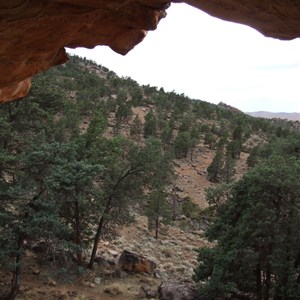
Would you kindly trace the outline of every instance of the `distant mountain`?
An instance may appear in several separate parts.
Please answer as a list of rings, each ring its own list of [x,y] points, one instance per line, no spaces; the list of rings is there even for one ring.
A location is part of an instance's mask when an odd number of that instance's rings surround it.
[[[300,121],[300,113],[290,113],[278,112],[278,113],[262,111],[258,111],[256,112],[247,112],[248,115],[255,117],[265,118],[270,119],[274,118],[285,119],[293,121]]]

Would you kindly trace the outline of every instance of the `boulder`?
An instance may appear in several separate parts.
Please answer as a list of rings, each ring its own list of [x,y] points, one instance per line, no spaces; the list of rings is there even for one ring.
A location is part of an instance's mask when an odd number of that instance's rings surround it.
[[[141,255],[137,254],[124,250],[121,255],[119,259],[118,263],[122,270],[129,272],[141,273],[145,273],[152,274],[156,268],[156,263],[152,261]]]
[[[166,281],[161,284],[158,290],[160,300],[200,300],[197,296],[196,288],[194,284],[187,282]]]

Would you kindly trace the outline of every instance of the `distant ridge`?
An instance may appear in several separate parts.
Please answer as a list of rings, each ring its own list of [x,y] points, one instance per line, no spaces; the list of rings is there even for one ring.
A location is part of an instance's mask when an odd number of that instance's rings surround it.
[[[288,113],[280,112],[277,113],[264,111],[259,111],[255,112],[247,112],[248,115],[255,117],[265,118],[270,119],[274,118],[285,119],[293,121],[300,121],[300,113],[295,113],[297,112],[292,113]]]

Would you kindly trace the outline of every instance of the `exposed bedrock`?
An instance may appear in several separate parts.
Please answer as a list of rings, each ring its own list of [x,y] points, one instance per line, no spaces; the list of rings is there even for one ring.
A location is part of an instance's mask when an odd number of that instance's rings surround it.
[[[63,47],[75,48],[80,46],[90,48],[100,45],[106,45],[115,51],[124,55],[143,39],[149,30],[155,30],[160,19],[165,17],[170,1],[164,0],[51,0],[12,0],[8,1],[0,0],[0,103],[22,97],[28,92],[30,85],[30,78],[34,75],[53,66],[67,61],[67,56]],[[283,39],[293,39],[300,36],[300,2],[292,0],[275,0],[271,1],[255,0],[193,0],[179,1],[175,0],[171,2],[185,2],[219,18],[249,25],[255,28],[267,36]]]

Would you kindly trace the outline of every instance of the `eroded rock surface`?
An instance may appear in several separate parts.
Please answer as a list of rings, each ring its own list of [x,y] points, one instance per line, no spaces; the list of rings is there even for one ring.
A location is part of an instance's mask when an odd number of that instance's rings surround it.
[[[1,40],[0,49],[0,103],[22,97],[27,93],[30,86],[30,77],[57,64],[65,63],[68,59],[63,47],[83,47],[92,48],[98,45],[107,45],[120,54],[125,54],[129,51],[144,38],[148,30],[155,30],[161,18],[165,16],[165,12],[171,1],[163,0],[26,0],[11,0],[9,1],[0,1],[0,36]],[[293,39],[300,36],[300,2],[292,0],[283,1],[279,0],[268,1],[256,0],[187,0],[183,1],[174,0],[171,2],[185,2],[222,19],[245,24],[255,28],[267,36],[283,39]]]
[[[174,0],[171,2],[184,2],[202,10],[213,16],[217,17],[221,19],[248,25],[256,29],[266,36],[286,40],[290,40],[300,36],[300,20],[299,16],[300,12],[300,2],[292,0],[274,0],[270,1],[260,0],[208,0],[210,1],[204,0]]]
[[[90,48],[100,45],[107,45],[120,54],[125,54],[144,38],[148,30],[154,30],[161,18],[165,16],[165,10],[169,4],[169,0],[109,0],[12,0],[8,1],[0,1],[0,90],[0,102],[24,96],[28,90],[28,84],[30,77],[57,64],[65,63],[67,59],[64,47],[76,48],[80,46]],[[28,83],[23,85],[23,89],[20,89],[22,81]],[[19,91],[14,91],[13,86]]]
[[[140,273],[146,273],[150,274],[154,273],[154,271],[156,267],[156,263],[152,261],[141,255],[137,254],[124,250],[121,255],[118,263],[122,270],[129,272]]]

